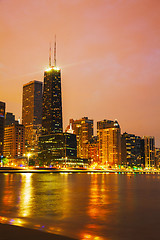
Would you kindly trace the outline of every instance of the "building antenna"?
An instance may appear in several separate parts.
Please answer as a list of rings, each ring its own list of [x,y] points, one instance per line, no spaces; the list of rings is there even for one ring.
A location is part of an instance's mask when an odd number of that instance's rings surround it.
[[[54,66],[56,66],[56,36],[55,34],[55,38],[54,51]]]
[[[51,43],[50,41],[49,54],[49,67],[51,67],[51,62],[52,58],[51,57],[52,53],[51,53],[52,51],[51,47]]]

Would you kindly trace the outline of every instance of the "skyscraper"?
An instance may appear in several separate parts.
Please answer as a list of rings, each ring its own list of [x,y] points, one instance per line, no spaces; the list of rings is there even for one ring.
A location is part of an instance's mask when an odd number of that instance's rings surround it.
[[[0,158],[3,154],[3,150],[4,138],[4,132],[5,118],[5,104],[4,102],[0,102]]]
[[[97,132],[99,147],[99,160],[102,164],[106,164],[110,166],[113,166],[121,164],[121,130],[119,125],[117,121],[105,120],[97,122]]]
[[[57,133],[62,133],[63,131],[62,118],[62,107],[61,86],[61,71],[56,65],[56,47],[55,45],[54,66],[51,66],[51,56],[50,54],[49,63],[49,67],[44,73],[44,83],[43,100],[42,121],[42,133],[43,135],[47,135]],[[51,51],[50,49],[50,53],[51,55]]]
[[[26,151],[28,152],[35,148],[38,142],[37,137],[40,131],[42,122],[42,82],[38,81],[30,81],[30,82],[24,85],[23,86],[23,95],[22,114],[22,123],[25,127],[25,139]]]
[[[39,139],[39,160],[41,165],[50,165],[58,166],[56,164],[63,165],[65,159],[70,159],[69,161],[75,160],[77,156],[77,152],[76,137],[74,134],[68,133],[63,133],[62,112],[62,107],[61,84],[61,71],[56,65],[56,43],[55,41],[54,56],[54,66],[52,66],[51,61],[51,47],[50,50],[49,63],[49,67],[44,73],[44,86],[43,95],[42,126],[42,135]]]

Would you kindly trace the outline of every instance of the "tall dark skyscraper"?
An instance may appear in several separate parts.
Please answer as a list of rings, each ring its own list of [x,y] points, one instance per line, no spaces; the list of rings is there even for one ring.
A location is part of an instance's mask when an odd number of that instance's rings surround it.
[[[4,137],[4,132],[5,118],[5,104],[4,102],[0,102],[0,156],[4,155],[3,154]]]
[[[42,134],[44,135],[48,135],[56,133],[61,133],[63,132],[62,119],[62,107],[61,86],[61,71],[56,65],[56,44],[55,42],[54,57],[54,66],[51,66],[51,51],[50,49],[49,67],[44,73],[44,83],[43,100],[42,121]]]
[[[69,133],[63,133],[62,108],[61,84],[61,71],[56,65],[56,43],[55,41],[54,54],[54,66],[52,66],[51,61],[51,47],[50,50],[49,63],[49,67],[44,73],[44,87],[43,91],[42,124],[42,136],[39,137],[39,148],[38,157],[40,165],[50,165],[55,166],[59,165],[63,166],[65,162],[68,166],[67,160],[70,165],[74,165],[78,164],[76,159],[77,155],[77,148],[76,135]],[[79,164],[83,165],[82,160]]]

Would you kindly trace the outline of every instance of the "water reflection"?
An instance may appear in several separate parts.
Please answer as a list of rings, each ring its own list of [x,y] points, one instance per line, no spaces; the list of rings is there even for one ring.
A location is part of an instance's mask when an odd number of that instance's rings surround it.
[[[25,221],[24,217],[29,217],[31,212],[31,199],[32,195],[31,176],[32,174],[28,173],[26,173],[21,174],[5,174],[1,175],[1,180],[4,184],[3,188],[1,188],[2,194],[2,203],[0,204],[1,208],[1,213],[0,220],[1,223],[6,223],[14,225],[23,226],[26,224],[26,219]]]
[[[32,210],[31,208],[32,206],[31,202],[32,196],[32,173],[23,173],[21,174],[22,180],[21,180],[22,182],[19,194],[19,216],[22,217],[29,217]]]
[[[88,212],[89,216],[93,219],[98,219],[96,218],[103,219],[106,213],[106,209],[102,208],[103,204],[107,204],[107,198],[105,194],[104,181],[104,175],[101,175],[99,180],[99,175],[97,174],[93,174],[95,175],[91,175],[90,193],[90,200],[88,208]]]
[[[153,225],[154,219],[158,219],[159,215],[160,189],[159,190],[160,179],[160,175],[151,175],[115,174],[45,174],[28,173],[24,174],[0,174],[0,222],[43,230],[48,232],[61,234],[79,239],[93,239],[98,240],[107,239],[131,239],[135,230],[143,240],[150,230],[149,226],[156,227],[156,223]],[[145,232],[141,227],[141,222],[145,222]],[[147,210],[151,208],[152,212]],[[153,229],[156,233],[156,228]]]
[[[9,208],[13,206],[14,199],[14,195],[12,191],[12,187],[10,183],[12,181],[13,177],[13,175],[5,174],[5,179],[6,179],[4,188],[3,197],[3,208],[2,213],[7,213],[7,208]]]
[[[2,184],[3,182],[3,187],[1,187],[2,194],[1,199],[2,197],[1,209],[1,213],[5,215],[5,216],[11,213],[14,213],[12,212],[17,209],[16,208],[15,202],[17,202],[18,197],[16,193],[16,187],[18,186],[15,186],[15,179],[13,174],[4,174]]]
[[[70,213],[73,210],[71,209],[72,207],[70,199],[70,194],[69,179],[67,179],[71,176],[67,174],[65,174],[61,177],[63,177],[63,181],[64,187],[62,190],[62,206],[63,206],[62,210],[62,214],[63,218],[67,218],[67,217]]]
[[[98,240],[104,239],[101,235],[100,237],[102,231],[103,225],[107,225],[106,224],[108,213],[112,210],[108,208],[110,201],[109,197],[107,193],[107,188],[106,175],[104,174],[94,174],[92,175],[91,176],[91,181],[89,191],[89,200],[87,212],[90,218],[90,223],[86,224],[84,228],[84,230],[81,234],[81,239],[100,239]],[[109,239],[106,235],[105,239]],[[94,231],[94,236],[93,234]]]

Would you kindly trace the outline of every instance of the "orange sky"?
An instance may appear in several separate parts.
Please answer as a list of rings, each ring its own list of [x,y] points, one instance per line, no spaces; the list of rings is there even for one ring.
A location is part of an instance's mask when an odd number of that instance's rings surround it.
[[[7,108],[6,110],[15,114],[17,118],[21,116],[22,100],[22,88],[24,84],[32,80],[39,80],[43,81],[43,74],[44,70],[48,65],[48,51],[50,39],[54,43],[54,35],[57,34],[57,63],[62,69],[63,112],[64,124],[65,128],[70,118],[78,119],[84,116],[94,119],[94,125],[99,120],[108,119],[112,120],[116,119],[118,120],[123,132],[133,133],[140,136],[147,135],[152,135],[156,137],[156,145],[160,147],[160,70],[160,0],[0,0],[0,101],[6,102]]]

